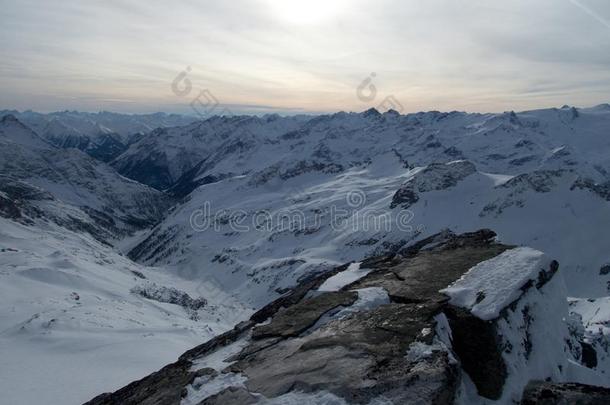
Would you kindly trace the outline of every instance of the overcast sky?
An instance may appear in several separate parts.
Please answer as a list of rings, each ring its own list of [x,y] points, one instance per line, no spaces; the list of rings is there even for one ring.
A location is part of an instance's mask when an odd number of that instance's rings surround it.
[[[234,112],[278,112],[287,114],[301,112],[359,111],[380,105],[387,96],[394,96],[405,112],[425,110],[503,111],[569,105],[588,106],[610,101],[610,1],[604,0],[255,0],[212,1],[112,0],[96,1],[0,0],[0,108],[31,109],[43,111],[70,109],[89,111],[108,110],[122,112],[190,112],[190,103],[206,88],[217,101]],[[186,67],[192,90],[181,95],[172,91],[171,83]],[[184,90],[185,81],[179,82],[177,90]]]

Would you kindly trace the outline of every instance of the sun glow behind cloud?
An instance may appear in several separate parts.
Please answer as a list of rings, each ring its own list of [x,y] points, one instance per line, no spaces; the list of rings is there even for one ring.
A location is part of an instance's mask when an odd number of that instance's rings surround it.
[[[336,16],[350,4],[345,0],[266,0],[265,2],[270,7],[272,15],[285,22],[296,24],[315,24],[327,21]]]
[[[189,77],[195,90],[210,89],[222,104],[235,106],[235,111],[360,111],[378,104],[385,96],[394,95],[409,111],[433,109],[444,110],[497,111],[567,104],[590,105],[606,101],[610,90],[610,30],[567,0],[516,0],[509,2],[434,0],[380,0],[374,4],[360,0],[237,0],[229,2],[183,0],[171,4],[161,0],[63,1],[50,5],[42,0],[25,0],[3,4],[0,11],[0,108],[51,110],[66,109],[134,111],[190,111],[188,97],[177,97],[170,91],[170,82],[188,66],[192,67]],[[357,98],[356,89],[372,72],[376,73],[373,82],[379,97],[368,103]],[[580,0],[606,20],[610,18],[610,4],[597,0]]]

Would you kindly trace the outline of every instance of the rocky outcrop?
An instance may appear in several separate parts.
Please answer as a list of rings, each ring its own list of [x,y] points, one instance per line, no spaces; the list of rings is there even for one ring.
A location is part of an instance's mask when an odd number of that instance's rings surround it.
[[[394,195],[389,208],[394,208],[400,206],[405,209],[408,208],[419,200],[419,194],[427,192],[444,190],[456,186],[458,182],[475,173],[476,169],[475,165],[468,161],[460,160],[444,164],[434,163],[417,172],[398,189]]]
[[[341,292],[329,293],[320,295],[298,303],[280,311],[275,315],[271,323],[255,327],[252,332],[252,338],[257,339],[276,337],[286,338],[288,337],[297,336],[311,326],[325,314],[334,309],[343,306],[351,306],[358,299],[358,294],[351,291],[343,291]]]
[[[541,316],[551,317],[545,309],[552,306],[553,277],[557,271],[557,262],[542,266],[539,253],[520,262],[514,259],[522,251],[496,242],[494,232],[484,230],[458,236],[448,232],[432,236],[393,255],[367,259],[359,264],[361,277],[344,285],[337,282],[354,267],[342,266],[328,273],[311,277],[228,332],[186,353],[175,363],[112,394],[104,394],[92,400],[90,404],[112,404],[203,403],[207,404],[256,403],[273,398],[279,401],[297,396],[306,403],[324,403],[319,396],[358,405],[377,400],[400,404],[422,403],[446,404],[465,397],[468,385],[472,385],[477,397],[507,402],[518,400],[529,375],[536,375],[539,364],[529,364],[542,358],[549,351],[542,345],[536,323],[544,322]],[[515,291],[504,289],[506,304],[494,318],[481,317],[479,306],[492,305],[483,286],[470,307],[459,303],[453,294],[438,292],[459,280],[458,287],[469,281],[463,277],[480,264],[497,263],[506,272],[516,271],[515,275],[508,274],[507,282]],[[563,351],[565,334],[545,341],[554,350]],[[549,364],[549,378],[561,378],[561,370]],[[555,311],[561,325],[562,311]],[[549,303],[540,302],[544,295],[550,299]],[[505,256],[516,262],[506,262]]]
[[[595,183],[593,180],[584,178],[578,178],[571,187],[571,190],[579,189],[580,190],[586,190],[591,192],[605,200],[610,202],[610,182],[606,182],[601,184]]]
[[[130,290],[131,293],[139,295],[145,298],[160,302],[173,304],[181,306],[188,312],[191,319],[196,320],[198,319],[198,315],[197,311],[201,309],[207,305],[207,301],[203,298],[193,298],[187,293],[172,287],[159,286],[154,283],[148,283],[141,285],[137,285]]]
[[[98,240],[110,243],[113,239],[129,234],[138,229],[149,227],[157,223],[173,201],[166,194],[125,178],[105,164],[76,149],[59,149],[46,142],[13,118],[8,117],[0,123],[0,190],[4,191],[2,206],[6,216],[13,218],[21,217],[30,222],[42,217],[71,230],[88,232]]]
[[[516,207],[523,208],[526,204],[531,193],[549,193],[557,188],[557,184],[568,171],[563,170],[538,170],[530,173],[520,174],[497,186],[496,189],[502,193],[500,198],[486,205],[479,214],[480,217],[491,215],[499,216],[506,210],[512,207]]]
[[[610,389],[606,388],[574,383],[569,383],[559,384],[547,382],[538,382],[529,383],[525,390],[522,401],[522,405],[560,405],[567,404],[590,405],[605,405],[610,403]]]
[[[516,193],[522,193],[529,190],[539,193],[546,193],[551,191],[556,185],[556,180],[565,172],[561,170],[539,170],[529,173],[518,175],[498,186],[500,188],[515,190]]]

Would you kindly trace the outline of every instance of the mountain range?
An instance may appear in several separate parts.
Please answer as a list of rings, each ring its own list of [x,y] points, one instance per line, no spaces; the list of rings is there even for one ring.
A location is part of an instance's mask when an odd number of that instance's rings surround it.
[[[392,110],[306,116],[216,116],[202,121],[180,115],[154,114],[0,112],[0,341],[0,355],[8,364],[0,370],[0,388],[14,404],[31,403],[44,396],[50,403],[82,403],[103,392],[114,391],[174,360],[179,354],[209,339],[202,349],[188,352],[167,368],[113,394],[97,397],[92,403],[262,403],[370,403],[403,403],[417,394],[424,403],[510,403],[537,396],[541,380],[557,385],[545,389],[579,396],[577,388],[560,385],[570,383],[609,387],[610,261],[606,242],[610,223],[610,104],[588,108],[564,107],[530,111],[487,114],[433,111],[402,115]],[[480,349],[492,378],[476,370],[471,351]],[[305,346],[315,351],[307,367],[298,361]],[[338,274],[350,270],[338,287],[324,288]],[[400,379],[424,381],[397,389]],[[98,359],[94,370],[83,374],[81,368]],[[283,364],[273,374],[263,368]],[[402,319],[391,318],[393,311],[404,312]],[[67,391],[61,386],[69,380],[75,387]],[[380,332],[367,335],[365,324]],[[354,329],[354,340],[341,334]]]

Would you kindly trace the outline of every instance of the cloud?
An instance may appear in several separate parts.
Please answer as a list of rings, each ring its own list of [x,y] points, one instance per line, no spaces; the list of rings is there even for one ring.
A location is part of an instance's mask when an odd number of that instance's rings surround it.
[[[42,0],[5,2],[0,9],[0,85],[3,89],[0,108],[52,110],[71,108],[93,110],[106,109],[151,111],[158,108],[184,110],[190,101],[173,95],[169,85],[177,74],[190,65],[190,80],[197,89],[209,89],[223,103],[247,110],[312,111],[362,110],[371,106],[356,98],[356,87],[373,71],[380,98],[373,105],[386,96],[394,94],[409,111],[432,109],[497,111],[579,103],[590,105],[604,102],[610,88],[610,29],[600,22],[610,21],[610,4],[602,0],[471,1],[437,0],[380,0],[376,2],[326,0],[336,8],[332,10],[319,1],[247,0],[225,2],[188,0],[175,2],[132,0],[47,2]],[[306,15],[303,19],[288,8],[292,2],[299,7],[294,12]]]

